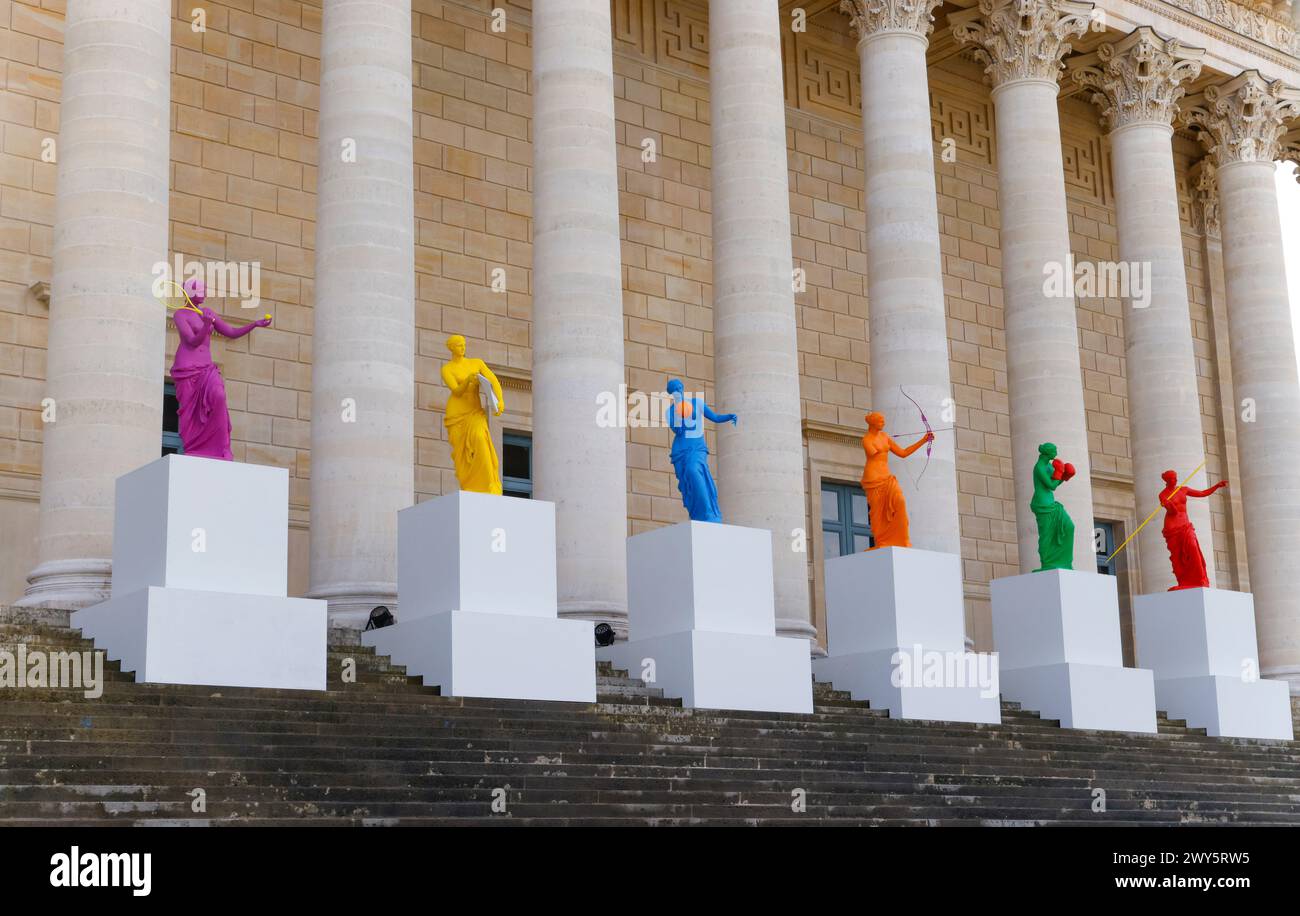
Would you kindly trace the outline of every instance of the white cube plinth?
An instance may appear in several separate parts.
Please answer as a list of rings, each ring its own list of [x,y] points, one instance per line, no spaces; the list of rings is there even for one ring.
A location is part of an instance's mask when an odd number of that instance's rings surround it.
[[[288,481],[286,469],[174,455],[161,458],[117,479],[111,600],[74,612],[71,623],[143,682],[326,690],[327,602],[287,597]]]
[[[596,697],[593,624],[582,620],[564,620],[525,614],[514,615],[463,611],[451,611],[440,614],[421,616],[377,630],[362,632],[362,643],[406,667],[408,674],[422,677],[426,684],[439,686],[443,696],[511,698],[593,703]],[[399,597],[403,615],[408,603]]]
[[[832,559],[825,563],[828,650],[832,655],[876,651],[920,644],[928,649],[964,651],[964,608],[961,561],[958,555],[908,548],[887,547]]]
[[[454,610],[556,618],[557,609],[555,522],[554,504],[542,501],[457,491],[399,511],[398,582],[400,617],[405,622]]]
[[[776,637],[770,531],[711,523],[686,522],[634,536],[628,542],[629,582],[629,641],[604,654],[636,676],[653,672],[652,686],[661,688],[666,696],[681,698],[685,707],[808,713],[812,711],[810,647],[806,640]]]
[[[1114,577],[1073,570],[1049,570],[993,580],[991,595],[994,642],[1000,656],[999,677],[1003,697],[1036,710],[1070,728],[1156,733],[1154,682],[1150,670],[1123,667],[1117,591]]]
[[[996,655],[979,655],[965,651],[962,579],[960,556],[916,549],[891,547],[840,557],[825,563],[828,656],[813,663],[815,677],[889,712],[892,717],[988,723],[1001,722]]]
[[[286,469],[171,454],[149,463],[117,479],[114,527],[112,593],[122,597],[152,586],[277,596],[287,595],[288,537],[288,474]]]
[[[692,521],[655,529],[628,539],[629,641],[689,631],[693,629],[774,637],[775,620],[770,531],[722,524]]]
[[[1188,589],[1138,596],[1134,606],[1137,658],[1154,673],[1157,703],[1173,717],[1186,720],[1189,727],[1204,728],[1213,736],[1290,740],[1294,738],[1288,685],[1283,681],[1260,680],[1253,600],[1251,594],[1213,589]]]
[[[133,671],[139,682],[314,690],[326,690],[327,636],[327,602],[318,600],[222,592],[150,587],[74,612],[70,622],[112,659],[120,660],[124,671]]]
[[[1111,576],[1071,570],[1048,570],[995,580],[990,583],[995,644],[1000,656],[1002,670],[1066,662],[1107,666],[1123,666],[1116,579]]]
[[[633,677],[646,677],[648,686],[662,689],[666,697],[680,698],[685,708],[696,708],[805,713],[812,712],[810,657],[808,640],[694,629],[625,643],[611,656],[616,667],[627,669]]]
[[[455,492],[399,512],[398,622],[390,627],[363,633],[363,644],[371,646],[446,695],[590,702],[596,699],[593,623],[557,618],[555,515],[553,503],[479,493]]]

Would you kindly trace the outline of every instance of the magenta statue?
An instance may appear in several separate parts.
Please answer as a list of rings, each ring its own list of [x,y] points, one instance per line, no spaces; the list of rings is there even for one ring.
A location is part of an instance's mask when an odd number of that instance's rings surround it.
[[[201,280],[189,279],[182,285],[189,303],[172,314],[180,339],[171,371],[179,404],[179,431],[184,454],[233,461],[231,449],[231,427],[223,378],[211,357],[210,345],[213,329],[225,337],[233,339],[245,336],[257,328],[271,325],[270,315],[238,328],[232,327],[213,311],[202,305],[206,297],[205,285]]]

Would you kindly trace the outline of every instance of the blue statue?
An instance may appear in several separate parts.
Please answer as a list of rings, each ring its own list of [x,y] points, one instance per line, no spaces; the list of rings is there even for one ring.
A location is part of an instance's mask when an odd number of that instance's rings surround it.
[[[691,520],[720,523],[722,519],[718,504],[717,490],[708,466],[708,450],[704,436],[703,418],[718,423],[730,422],[735,425],[738,419],[737,414],[717,414],[700,398],[685,398],[683,383],[678,378],[668,381],[667,390],[673,400],[667,411],[667,420],[674,437],[670,455],[684,505]]]

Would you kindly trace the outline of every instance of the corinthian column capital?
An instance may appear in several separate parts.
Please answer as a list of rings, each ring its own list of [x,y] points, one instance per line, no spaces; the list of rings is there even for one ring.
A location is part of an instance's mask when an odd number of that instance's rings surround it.
[[[954,36],[959,43],[972,43],[975,57],[985,64],[985,73],[995,88],[1010,82],[1025,80],[1056,80],[1063,66],[1062,59],[1070,50],[1069,38],[1083,36],[1091,23],[1094,4],[1077,0],[980,0],[979,7],[950,15]]]
[[[1285,85],[1281,80],[1267,81],[1256,70],[1249,70],[1222,84],[1208,87],[1201,93],[1186,100],[1183,117],[1188,124],[1202,129],[1201,137],[1221,167],[1236,162],[1273,161],[1280,156],[1285,122],[1300,115],[1300,90]]]
[[[883,31],[904,31],[913,32],[923,37],[928,36],[933,29],[933,11],[943,0],[841,0],[839,8],[840,12],[848,16],[853,30],[861,40]]]
[[[1174,39],[1164,39],[1144,25],[1117,42],[1101,44],[1096,52],[1071,60],[1072,79],[1079,85],[1093,89],[1090,99],[1102,109],[1102,122],[1107,129],[1113,130],[1135,123],[1155,123],[1171,126],[1180,99],[1186,91],[1185,83],[1195,79],[1200,73],[1204,49],[1187,47]]]

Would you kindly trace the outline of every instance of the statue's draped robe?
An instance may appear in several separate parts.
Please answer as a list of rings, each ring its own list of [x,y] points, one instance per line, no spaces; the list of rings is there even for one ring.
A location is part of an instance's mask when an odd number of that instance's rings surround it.
[[[473,379],[465,399],[449,398],[444,418],[459,486],[462,491],[502,495],[502,485],[498,469],[499,461],[491,438],[486,411],[481,404],[478,380]]]
[[[1162,530],[1170,555],[1171,563],[1177,584],[1169,590],[1188,588],[1209,588],[1209,582],[1207,566],[1195,529],[1186,513],[1186,494],[1179,494],[1182,498],[1174,497],[1177,504],[1173,513],[1167,516]],[[1170,508],[1171,500],[1161,499],[1162,507]]]
[[[175,386],[178,403],[179,433],[185,455],[232,460],[231,441],[232,429],[223,379],[218,368],[210,359],[198,365],[179,365],[181,353],[178,349],[178,361],[169,370]],[[204,333],[210,335],[212,329],[208,328]]]
[[[708,465],[709,452],[703,434],[704,404],[697,399],[690,399],[685,402],[692,405],[681,412],[686,416],[679,418],[676,406],[670,407],[668,418],[674,437],[670,458],[674,468],[681,497],[690,519],[694,521],[721,522],[722,518],[719,507],[717,490]]]
[[[861,484],[867,499],[873,544],[872,549],[887,547],[911,547],[909,525],[904,498],[897,478],[892,474],[882,479],[869,482],[864,474]]]
[[[1031,508],[1036,518],[1038,531],[1038,548],[1040,563],[1039,571],[1054,569],[1072,569],[1075,525],[1064,507],[1055,500],[1052,489],[1045,481],[1050,480],[1052,467],[1048,459],[1041,457],[1035,467],[1034,484],[1034,495],[1031,502]]]

